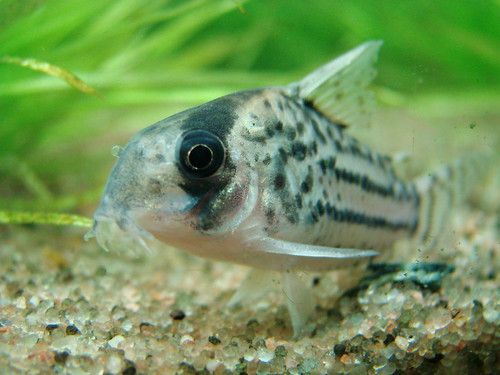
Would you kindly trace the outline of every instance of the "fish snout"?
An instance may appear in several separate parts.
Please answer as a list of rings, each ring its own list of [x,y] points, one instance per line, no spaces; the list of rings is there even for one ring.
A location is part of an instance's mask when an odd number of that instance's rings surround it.
[[[138,249],[142,249],[151,252],[151,250],[146,241],[154,239],[152,235],[137,224],[130,216],[127,211],[123,210],[119,211],[102,208],[102,202],[94,216],[94,220],[92,228],[84,237],[86,241],[92,238],[96,238],[98,245],[103,249],[107,251],[126,251],[138,256]]]

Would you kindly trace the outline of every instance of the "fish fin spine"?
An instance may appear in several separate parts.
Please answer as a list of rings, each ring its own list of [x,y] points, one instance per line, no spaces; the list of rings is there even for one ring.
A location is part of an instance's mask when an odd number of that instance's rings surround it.
[[[345,126],[368,126],[375,104],[374,94],[367,87],[376,75],[376,71],[374,67],[382,41],[369,41],[333,60],[309,74],[300,81],[289,85],[288,88],[291,94],[302,99],[306,104],[320,112],[335,123]]]

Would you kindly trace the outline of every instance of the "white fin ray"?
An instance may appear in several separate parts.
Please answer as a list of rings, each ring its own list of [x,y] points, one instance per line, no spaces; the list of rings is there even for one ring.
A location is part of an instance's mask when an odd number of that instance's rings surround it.
[[[369,257],[379,255],[377,251],[368,250],[348,249],[298,243],[265,237],[254,244],[256,250],[268,253],[281,254],[289,256],[302,257],[327,258],[348,258]]]
[[[276,276],[274,271],[258,269],[251,269],[245,279],[231,298],[228,303],[229,306],[233,306],[242,302],[245,300],[253,300],[257,299],[272,289]]]
[[[293,94],[313,103],[314,108],[321,112],[332,121],[348,126],[368,126],[375,104],[374,94],[367,87],[376,75],[376,71],[374,67],[382,41],[371,41],[363,44],[314,71],[298,82],[291,84],[289,88]]]
[[[281,272],[282,289],[285,296],[294,332],[294,338],[297,338],[300,334],[305,324],[314,311],[315,305],[315,297],[294,272],[290,271]]]

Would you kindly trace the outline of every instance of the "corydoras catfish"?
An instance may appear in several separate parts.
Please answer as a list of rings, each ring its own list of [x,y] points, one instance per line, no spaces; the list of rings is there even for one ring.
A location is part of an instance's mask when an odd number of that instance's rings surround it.
[[[372,40],[356,48],[288,86],[273,86],[247,90],[225,96],[169,117],[138,132],[121,151],[107,183],[103,197],[94,217],[94,225],[88,237],[95,236],[100,246],[106,249],[148,247],[147,240],[153,238],[200,257],[241,264],[260,270],[275,270],[282,274],[282,289],[286,294],[294,331],[298,335],[314,306],[311,295],[295,274],[296,270],[325,271],[348,266],[387,250],[400,238],[411,238],[423,241],[437,237],[445,220],[447,208],[465,195],[477,162],[475,158],[464,159],[431,175],[412,181],[404,181],[396,175],[390,157],[379,154],[349,135],[348,127],[367,124],[374,102],[374,95],[367,87],[375,75],[374,65],[381,42]],[[253,271],[231,302],[239,302],[251,291],[265,291],[268,280],[261,271]]]

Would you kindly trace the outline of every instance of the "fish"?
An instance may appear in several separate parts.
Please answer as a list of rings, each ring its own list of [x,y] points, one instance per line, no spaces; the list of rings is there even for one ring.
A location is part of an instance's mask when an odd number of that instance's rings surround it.
[[[238,304],[251,294],[258,295],[267,290],[276,271],[281,275],[281,288],[285,294],[295,336],[299,334],[313,311],[315,299],[297,275],[297,271],[322,272],[356,265],[389,250],[400,239],[409,238],[429,245],[438,237],[447,220],[449,208],[468,195],[482,164],[482,159],[472,155],[438,171],[410,181],[397,177],[392,157],[379,153],[348,134],[350,128],[368,126],[375,104],[375,97],[369,86],[376,75],[375,64],[382,41],[369,41],[331,61],[298,81],[286,86],[272,86],[244,90],[224,96],[168,117],[136,133],[119,153],[94,216],[93,226],[86,238],[96,237],[98,244],[106,250],[149,249],[148,241],[156,240],[199,257],[248,266],[254,268],[229,303]]]

